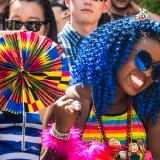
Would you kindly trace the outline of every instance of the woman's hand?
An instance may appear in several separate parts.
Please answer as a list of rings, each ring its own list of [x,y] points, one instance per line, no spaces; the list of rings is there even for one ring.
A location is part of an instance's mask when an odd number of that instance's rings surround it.
[[[140,9],[141,7],[135,3],[136,2],[131,1],[129,6],[128,9],[128,15],[135,15],[139,13],[140,11]]]
[[[60,99],[55,102],[54,107],[55,123],[55,127],[58,132],[63,133],[67,133],[69,132],[71,127],[74,125],[76,120],[78,116],[78,111],[76,111],[75,112],[73,103],[74,101],[73,99],[69,99],[65,94],[64,96],[60,98]]]

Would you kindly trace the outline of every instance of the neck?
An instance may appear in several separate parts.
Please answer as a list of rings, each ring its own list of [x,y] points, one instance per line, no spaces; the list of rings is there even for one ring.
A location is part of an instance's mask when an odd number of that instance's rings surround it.
[[[69,18],[65,18],[67,19],[63,19],[59,21],[59,24],[57,21],[57,25],[58,33],[61,32],[66,23],[69,21]]]
[[[128,9],[126,9],[128,8],[124,9],[112,8],[114,7],[111,8],[111,13],[112,13],[123,16],[127,16],[128,14]]]
[[[90,34],[93,30],[97,28],[98,22],[95,24],[90,24],[86,23],[78,22],[71,21],[71,25],[73,29],[79,33],[81,35],[85,37],[89,35],[89,32]]]
[[[115,100],[114,100],[112,109],[111,113],[110,111],[107,111],[107,113],[114,114],[118,114],[123,112],[127,109],[129,97],[120,87],[117,87]]]
[[[113,111],[109,111],[107,107],[107,113],[110,114],[119,114],[125,111],[126,111],[128,103],[128,99],[129,99],[128,95],[123,96],[125,97],[121,97],[119,100],[119,97],[116,97],[113,103],[112,110]]]

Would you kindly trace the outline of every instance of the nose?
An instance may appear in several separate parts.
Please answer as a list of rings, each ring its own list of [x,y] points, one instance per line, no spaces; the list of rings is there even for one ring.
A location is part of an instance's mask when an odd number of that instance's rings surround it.
[[[22,31],[28,31],[25,26],[24,23],[20,29]]]
[[[84,0],[84,4],[92,5],[91,4],[91,2],[94,0]]]
[[[141,71],[145,74],[146,77],[151,77],[152,68],[151,70],[151,68],[145,71]]]

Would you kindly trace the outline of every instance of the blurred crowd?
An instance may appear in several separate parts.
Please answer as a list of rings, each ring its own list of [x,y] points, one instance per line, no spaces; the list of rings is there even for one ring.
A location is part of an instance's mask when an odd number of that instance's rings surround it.
[[[89,60],[93,58],[93,62],[97,60],[92,57],[93,55],[88,55],[93,51],[92,48],[100,51],[97,52],[97,58],[101,51],[101,45],[105,39],[96,38],[97,34],[107,36],[111,36],[110,39],[115,38],[115,43],[121,47],[120,45],[124,43],[126,51],[132,52],[125,42],[128,41],[128,45],[132,45],[137,42],[129,40],[134,39],[134,35],[128,35],[132,37],[123,41],[116,42],[117,39],[127,36],[125,34],[118,37],[114,37],[117,32],[118,35],[119,31],[118,28],[112,26],[112,22],[124,32],[125,32],[125,28],[123,28],[123,18],[126,25],[129,21],[129,18],[142,12],[146,13],[144,8],[131,0],[49,0],[0,0],[0,37],[3,31],[15,31],[20,30],[25,32],[30,31],[36,32],[40,35],[46,36],[59,45],[62,49],[68,61],[69,68],[71,72],[75,73],[75,77],[81,74],[75,66],[76,61],[79,69],[82,67],[80,63],[79,55],[82,54],[82,56],[87,63],[92,64],[92,61],[85,60],[86,56]],[[112,102],[115,96],[113,92],[110,95],[107,91],[110,83],[104,86],[105,90],[101,93],[100,91],[103,86],[97,86],[97,91],[91,83],[91,88],[83,88],[83,85],[78,89],[71,86],[75,83],[72,76],[70,82],[71,89],[66,91],[67,96],[71,98],[64,97],[56,103],[57,106],[68,106],[60,113],[59,111],[52,111],[46,115],[46,108],[34,113],[26,113],[26,123],[24,127],[22,123],[23,115],[15,115],[11,113],[0,111],[0,160],[11,159],[15,160],[22,159],[38,160],[41,153],[41,160],[65,159],[65,157],[61,158],[54,153],[50,155],[48,150],[41,145],[41,136],[42,128],[46,129],[51,122],[51,112],[56,121],[56,125],[53,126],[53,131],[52,135],[58,134],[58,139],[66,139],[71,127],[75,123],[71,123],[70,119],[75,120],[80,127],[85,128],[85,124],[89,123],[88,118],[92,118],[92,110],[90,110],[90,106],[94,105],[92,99],[94,97],[97,101],[94,103],[99,104],[102,99],[107,99],[107,105]],[[115,91],[121,96],[116,99],[121,108],[122,109],[118,110],[115,102],[112,107],[116,106],[112,111],[112,115],[123,112],[127,113],[127,105],[128,97],[121,97],[122,91],[129,95],[136,94],[129,91],[124,86],[124,84],[116,81],[114,85],[118,83],[118,91]],[[77,115],[75,112],[73,117],[67,113],[66,114],[66,118],[68,122],[62,124],[62,119],[56,117],[55,113],[60,116],[61,113],[65,113],[67,108],[73,113],[74,108],[70,105],[74,101],[69,99],[78,99],[82,105],[86,103],[87,108],[82,110],[82,114],[80,120],[76,121]],[[132,85],[138,90],[137,94],[147,88],[154,80],[148,80],[145,88],[140,89],[145,81],[143,76],[137,76],[138,73],[132,75]],[[140,40],[140,43],[134,46],[144,50],[146,45],[150,47],[147,53],[153,51],[158,53],[158,42],[146,39],[146,44]],[[154,143],[150,143],[150,149],[154,157],[154,160],[160,159],[160,147],[158,142],[157,151],[151,148],[157,143],[152,139]],[[152,12],[148,11],[149,19],[155,22],[153,26],[160,22],[160,16]],[[31,131],[24,133],[26,148],[22,148],[22,142],[18,140],[22,135],[21,131],[23,127]],[[158,71],[154,75],[160,73],[153,63],[160,61],[160,57],[154,55],[154,62],[151,63],[152,71]],[[160,133],[159,129],[152,129],[149,133],[156,136]],[[86,79],[82,81],[85,76],[80,78],[80,81],[76,80],[77,85],[79,82],[84,84],[90,81]],[[143,126],[143,120],[134,118],[135,122]],[[137,149],[143,151],[146,141],[142,145],[138,145],[143,149]],[[123,156],[122,152],[118,159],[127,159]],[[94,48],[94,45],[97,45],[98,40],[100,48]],[[106,41],[115,48],[114,43]],[[106,93],[107,96],[111,96],[111,99],[107,98],[103,93]],[[118,54],[114,49],[109,51],[114,53]],[[117,143],[116,139],[112,139],[112,143]],[[148,131],[142,133],[143,137],[146,133],[148,135]],[[105,26],[107,28],[105,33],[102,32],[106,29],[102,27]],[[90,39],[84,39],[93,34]],[[92,92],[92,88],[94,88],[93,95],[89,94]],[[156,113],[158,123],[160,120],[157,114]],[[106,124],[111,121],[103,120]],[[127,57],[126,59],[122,59],[121,64],[123,65],[122,61],[126,61]],[[137,57],[141,60],[135,62],[142,61],[142,57]],[[136,108],[133,113],[136,117]],[[142,130],[150,128],[145,126]],[[115,29],[113,35],[111,29]],[[95,70],[95,72],[100,68],[98,66]],[[107,107],[107,113],[111,110]],[[82,52],[87,54],[83,57]],[[87,136],[88,129],[84,135]],[[95,44],[92,44],[92,37]],[[101,125],[97,122],[98,128]],[[154,111],[158,114],[159,110]],[[119,65],[117,69],[122,68]],[[98,99],[101,95],[103,98]],[[153,43],[153,47],[149,45]],[[103,69],[99,72],[103,73]],[[88,73],[89,77],[92,73]],[[142,99],[142,95],[138,100]],[[104,51],[109,45],[105,48],[104,46]],[[135,48],[137,54],[139,53]],[[100,62],[104,60],[101,58]],[[109,29],[112,33],[108,32]],[[86,53],[88,50],[91,52]],[[159,33],[157,30],[157,36]],[[145,53],[141,53],[142,56]],[[97,78],[99,75],[97,72]],[[151,114],[154,116],[154,112]]]

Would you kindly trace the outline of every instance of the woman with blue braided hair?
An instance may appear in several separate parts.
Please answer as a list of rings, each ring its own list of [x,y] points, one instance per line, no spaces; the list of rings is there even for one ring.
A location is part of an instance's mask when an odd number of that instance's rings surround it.
[[[78,57],[71,73],[74,86],[68,88],[65,95],[52,105],[48,110],[45,117],[44,126],[45,130],[42,135],[42,141],[44,146],[41,158],[42,159],[52,153],[51,159],[55,159],[60,156],[63,159],[72,159],[107,160],[112,159],[143,160],[160,160],[160,70],[160,24],[149,20],[145,11],[138,15],[121,19],[117,21],[108,23],[98,28],[88,37],[83,41],[79,49]],[[53,124],[50,128],[46,129],[52,121],[50,120],[54,120]],[[81,134],[77,134],[76,128],[80,128]]]

